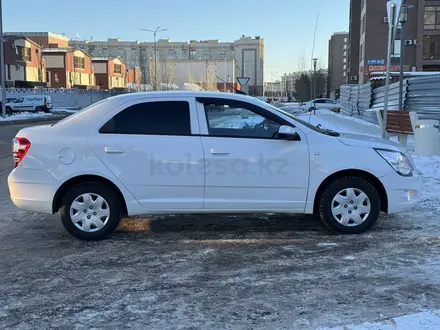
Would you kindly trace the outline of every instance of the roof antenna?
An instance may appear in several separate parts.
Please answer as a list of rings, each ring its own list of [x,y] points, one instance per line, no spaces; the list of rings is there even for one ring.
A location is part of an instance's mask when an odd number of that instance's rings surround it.
[[[312,51],[312,55],[311,59],[315,58],[314,57],[314,53],[316,37],[317,28],[319,19],[319,12],[317,15],[315,27],[314,33],[313,44]],[[309,125],[311,121],[311,111],[309,111]],[[313,65],[311,60],[311,72],[313,69]],[[313,88],[313,83],[312,86],[311,88]],[[315,79],[315,77],[312,78]],[[311,94],[313,94],[312,92]]]

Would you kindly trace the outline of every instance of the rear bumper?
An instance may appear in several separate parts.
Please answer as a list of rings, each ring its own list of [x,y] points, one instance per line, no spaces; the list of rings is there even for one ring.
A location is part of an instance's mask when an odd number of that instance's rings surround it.
[[[59,186],[59,182],[51,174],[44,170],[31,170],[21,169],[19,168],[12,171],[8,178],[8,185],[11,199],[15,206],[23,210],[40,213],[53,214],[52,210],[53,200],[56,190]]]
[[[396,173],[392,173],[381,178],[381,180],[384,185],[387,192],[388,200],[388,208],[387,213],[391,214],[403,212],[411,209],[420,201],[422,188],[421,177],[419,173],[414,174],[412,177],[402,177]]]

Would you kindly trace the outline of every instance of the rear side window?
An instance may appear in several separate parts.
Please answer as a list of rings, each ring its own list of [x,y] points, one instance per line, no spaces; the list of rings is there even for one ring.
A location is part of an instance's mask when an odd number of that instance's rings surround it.
[[[120,112],[111,119],[98,131],[103,134],[125,134],[148,135],[191,135],[190,114],[190,110],[189,103],[184,101],[164,101],[160,102],[146,102],[133,105]]]

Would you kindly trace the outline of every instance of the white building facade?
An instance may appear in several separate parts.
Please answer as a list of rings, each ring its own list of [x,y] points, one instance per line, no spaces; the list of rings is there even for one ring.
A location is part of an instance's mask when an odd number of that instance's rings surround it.
[[[217,40],[191,40],[187,42],[174,42],[168,39],[159,39],[156,44],[156,51],[157,61],[168,61],[181,62],[187,68],[192,66],[197,67],[204,65],[191,65],[186,61],[207,63],[205,61],[215,62],[216,73],[222,80],[218,79],[219,84],[224,80],[234,82],[237,77],[249,77],[249,94],[254,95],[263,95],[264,67],[264,39],[258,36],[254,37],[241,36],[241,38],[232,42],[221,42]],[[69,41],[70,46],[82,49],[94,57],[119,57],[124,60],[129,68],[139,66],[143,73],[144,83],[150,82],[151,65],[154,60],[154,52],[155,46],[154,42],[124,41],[110,38],[106,41],[74,40]],[[184,70],[179,70],[179,80],[185,79],[181,77]],[[195,72],[188,75],[199,75],[199,69]]]

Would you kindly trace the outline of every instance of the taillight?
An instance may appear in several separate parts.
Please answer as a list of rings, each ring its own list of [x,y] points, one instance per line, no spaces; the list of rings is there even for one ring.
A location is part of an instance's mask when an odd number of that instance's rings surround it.
[[[13,148],[14,168],[18,166],[25,156],[29,149],[31,145],[30,141],[28,139],[21,137],[15,137],[13,140]]]

